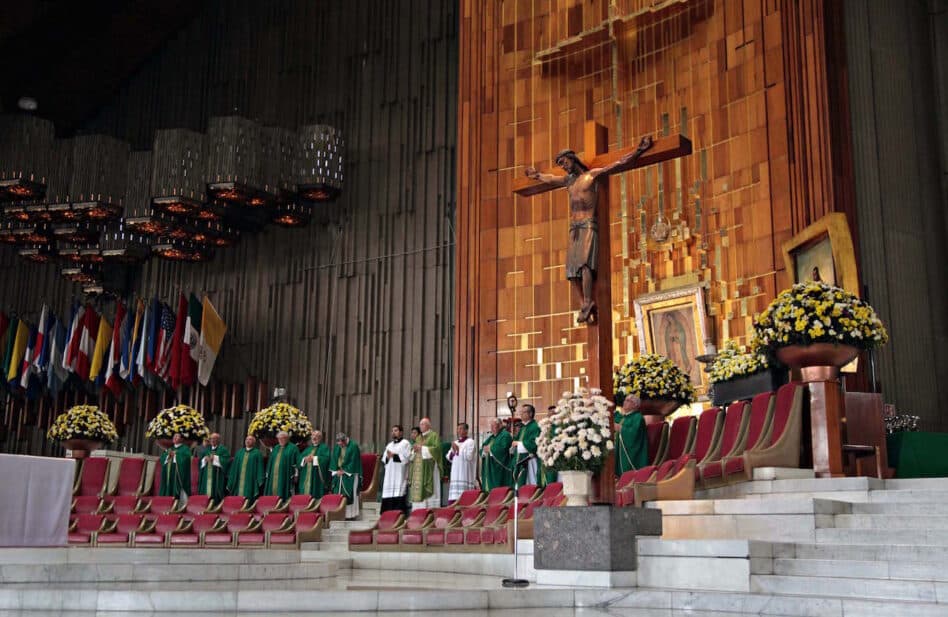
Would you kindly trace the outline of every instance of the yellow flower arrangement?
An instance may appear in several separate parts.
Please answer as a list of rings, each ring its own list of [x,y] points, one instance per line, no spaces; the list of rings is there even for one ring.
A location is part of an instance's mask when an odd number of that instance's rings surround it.
[[[770,360],[761,350],[752,344],[752,349],[747,351],[733,340],[728,340],[707,369],[710,383],[717,383],[729,381],[736,378],[752,375],[765,370],[771,366]]]
[[[643,354],[618,369],[614,372],[613,381],[616,402],[619,406],[627,395],[634,394],[643,399],[662,399],[675,400],[685,405],[694,400],[694,390],[688,374],[684,372],[666,357],[655,354]]]
[[[809,345],[815,343],[832,343],[848,345],[861,349],[871,349],[880,347],[888,341],[888,333],[872,307],[851,293],[823,282],[797,283],[780,294],[755,320],[755,336],[758,345],[771,351],[791,345]]]
[[[96,406],[88,405],[78,405],[57,416],[47,433],[47,438],[52,441],[62,441],[72,439],[88,439],[93,441],[110,442],[118,438],[116,427],[106,414]]]
[[[179,432],[186,441],[198,441],[208,437],[210,432],[201,414],[195,409],[189,406],[181,404],[167,409],[161,410],[158,414],[149,424],[145,433],[145,437],[159,439],[170,439]]]
[[[285,431],[289,433],[291,441],[298,442],[309,438],[312,431],[312,425],[307,416],[299,409],[286,403],[277,403],[257,412],[252,419],[248,428],[248,435],[253,435],[258,438],[273,437],[280,431]]]

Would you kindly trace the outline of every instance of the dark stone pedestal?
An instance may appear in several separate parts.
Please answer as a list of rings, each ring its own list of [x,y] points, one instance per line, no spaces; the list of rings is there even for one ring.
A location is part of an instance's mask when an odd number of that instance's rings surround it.
[[[662,532],[661,510],[650,508],[626,507],[619,508],[611,506],[536,508],[534,515],[534,566],[537,570],[632,571],[637,568],[637,557],[636,536],[660,536]]]

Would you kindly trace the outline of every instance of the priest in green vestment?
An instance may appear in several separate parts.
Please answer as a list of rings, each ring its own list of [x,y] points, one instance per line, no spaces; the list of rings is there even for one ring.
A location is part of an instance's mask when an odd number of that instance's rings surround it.
[[[316,499],[320,498],[330,490],[329,462],[331,453],[328,445],[323,442],[323,436],[321,431],[315,429],[311,434],[311,443],[300,455],[300,471],[297,489],[297,494],[307,494]]]
[[[524,404],[520,407],[519,414],[523,425],[511,444],[516,453],[513,483],[518,487],[528,484],[536,485],[539,477],[539,460],[537,456],[537,439],[540,434],[540,428],[538,423],[535,419],[535,409],[533,405]]]
[[[265,477],[265,470],[262,453],[256,446],[256,438],[252,435],[248,435],[245,439],[245,447],[236,452],[230,467],[228,490],[229,494],[243,496],[250,502],[254,501],[261,495]]]
[[[173,446],[165,450],[160,457],[161,473],[159,492],[161,496],[173,496],[185,502],[191,491],[191,450],[184,442],[183,436],[177,432],[173,436]]]
[[[220,444],[221,438],[218,433],[212,433],[209,438],[209,444],[205,450],[201,460],[198,493],[209,496],[215,503],[219,503],[226,494],[228,472],[231,456],[226,446]]]
[[[511,485],[512,476],[511,457],[510,453],[512,438],[509,432],[504,429],[502,421],[498,418],[491,418],[490,423],[491,435],[485,440],[482,447],[481,486],[483,491],[489,491],[495,488]]]
[[[359,513],[359,495],[361,488],[362,469],[361,454],[358,444],[345,434],[340,432],[336,435],[335,444],[330,459],[330,471],[332,475],[332,493],[343,495],[347,499],[346,518],[351,519],[357,517]]]
[[[648,442],[646,424],[643,416],[638,410],[641,401],[639,397],[634,395],[627,395],[623,401],[620,409],[614,413],[615,431],[615,473],[617,478],[627,471],[639,469],[648,465]]]
[[[270,453],[267,465],[267,476],[264,493],[266,495],[277,495],[283,500],[288,500],[291,495],[291,488],[293,484],[293,479],[298,467],[300,451],[296,445],[290,442],[289,435],[286,431],[279,431],[277,435],[278,444],[273,447]]]
[[[441,508],[441,488],[443,473],[443,458],[441,442],[439,435],[431,429],[431,423],[429,418],[423,418],[419,424],[421,434],[413,445],[409,500],[413,509],[424,508]]]

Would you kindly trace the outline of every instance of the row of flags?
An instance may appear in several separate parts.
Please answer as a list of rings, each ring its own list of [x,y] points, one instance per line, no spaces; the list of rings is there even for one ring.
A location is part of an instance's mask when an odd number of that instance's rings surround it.
[[[24,392],[32,398],[45,388],[54,397],[72,375],[80,382],[106,388],[118,396],[126,386],[142,383],[151,388],[191,386],[197,382],[207,386],[227,329],[226,325],[207,296],[201,302],[193,293],[187,298],[180,293],[176,313],[167,303],[139,298],[132,306],[118,300],[112,323],[90,305],[73,304],[68,320],[61,320],[44,305],[38,323],[32,324],[0,312],[0,376],[11,390]]]

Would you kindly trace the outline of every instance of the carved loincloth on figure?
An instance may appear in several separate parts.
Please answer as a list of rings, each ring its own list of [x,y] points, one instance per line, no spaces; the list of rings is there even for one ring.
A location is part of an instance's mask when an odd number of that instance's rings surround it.
[[[574,221],[570,223],[569,236],[566,264],[566,279],[581,279],[581,269],[585,266],[589,268],[595,278],[598,259],[599,242],[598,237],[598,224],[596,219],[592,218],[582,221]]]

